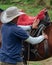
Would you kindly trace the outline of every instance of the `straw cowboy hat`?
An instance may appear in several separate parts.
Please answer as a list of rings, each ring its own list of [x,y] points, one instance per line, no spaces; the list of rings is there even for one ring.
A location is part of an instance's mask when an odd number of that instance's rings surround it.
[[[1,22],[4,23],[9,23],[10,22],[15,18],[23,14],[26,14],[22,12],[21,13],[20,9],[16,8],[18,7],[13,6],[8,8],[3,12],[2,11],[1,18]]]

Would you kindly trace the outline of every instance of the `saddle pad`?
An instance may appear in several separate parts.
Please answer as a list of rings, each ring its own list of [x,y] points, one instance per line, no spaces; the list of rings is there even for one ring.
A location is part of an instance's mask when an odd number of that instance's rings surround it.
[[[41,10],[37,16],[30,16],[26,14],[24,14],[20,16],[19,17],[17,21],[17,25],[32,25],[35,19],[39,19],[40,20],[44,19],[45,15],[45,9],[44,9],[42,10]]]
[[[28,16],[27,14],[24,14],[20,16],[19,17],[17,21],[17,24],[20,25],[32,25],[33,21],[34,23],[35,17]]]

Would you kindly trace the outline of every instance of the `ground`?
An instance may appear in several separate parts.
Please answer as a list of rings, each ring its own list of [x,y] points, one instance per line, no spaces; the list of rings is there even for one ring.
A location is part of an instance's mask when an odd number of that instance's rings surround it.
[[[41,61],[29,61],[28,60],[27,65],[52,65],[52,57],[49,58]]]

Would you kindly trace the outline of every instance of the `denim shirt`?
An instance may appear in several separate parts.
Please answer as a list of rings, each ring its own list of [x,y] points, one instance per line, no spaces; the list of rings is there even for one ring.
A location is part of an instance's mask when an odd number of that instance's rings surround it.
[[[26,40],[29,36],[26,31],[19,27],[15,24],[11,23],[6,23],[8,24],[3,24],[2,27],[2,32],[1,30],[2,34],[2,46],[0,50],[0,62],[4,62],[13,63],[15,64],[17,62],[21,62],[22,60],[21,56],[22,46],[22,40]]]

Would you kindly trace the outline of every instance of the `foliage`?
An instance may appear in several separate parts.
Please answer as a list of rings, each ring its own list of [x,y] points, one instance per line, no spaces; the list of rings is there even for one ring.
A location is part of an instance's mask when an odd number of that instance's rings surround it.
[[[11,6],[17,6],[17,7],[22,9],[28,14],[32,16],[36,16],[39,12],[41,10],[46,7],[44,5],[43,7],[41,6],[35,7],[33,3],[32,5],[32,2],[36,0],[17,0],[18,1],[15,5],[15,3],[9,4],[0,4],[0,8],[5,9]],[[49,8],[48,10],[49,14],[52,21],[52,12]],[[31,3],[31,5],[30,3],[29,5],[30,1],[32,1]],[[20,2],[24,1],[23,2],[23,3]],[[5,1],[6,0],[4,0],[4,1]],[[9,0],[7,0],[7,1],[8,1]],[[27,1],[28,1],[28,2],[27,3]]]
[[[51,5],[52,4],[52,0],[0,0],[0,2],[7,4],[11,3],[12,1],[14,3],[21,2],[25,4],[27,3],[28,4],[37,5],[41,5],[39,4],[44,5],[42,6],[49,4],[49,1]],[[47,3],[48,4],[46,4],[46,3]]]
[[[52,5],[52,0],[50,0],[50,4]]]
[[[10,2],[10,0],[5,0],[8,5]]]

